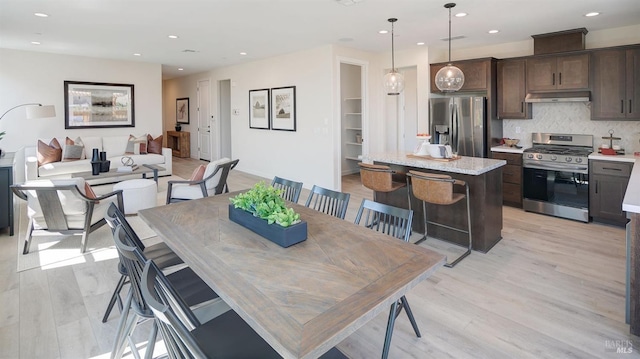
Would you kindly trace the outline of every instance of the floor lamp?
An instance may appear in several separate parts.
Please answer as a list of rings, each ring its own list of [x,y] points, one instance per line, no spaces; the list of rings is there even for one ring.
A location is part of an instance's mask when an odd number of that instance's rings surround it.
[[[51,105],[43,105],[39,103],[27,103],[25,104],[21,104],[13,107],[4,112],[0,117],[0,121],[8,113],[13,110],[20,107],[27,106],[26,111],[26,119],[35,119],[55,117],[56,115],[55,110],[55,106]],[[0,141],[6,132],[1,130],[0,135]],[[2,156],[2,151],[0,148],[0,156]]]

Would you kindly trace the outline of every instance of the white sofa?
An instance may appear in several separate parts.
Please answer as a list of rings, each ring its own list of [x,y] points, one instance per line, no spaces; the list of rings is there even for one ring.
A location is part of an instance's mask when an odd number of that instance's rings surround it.
[[[88,137],[81,136],[85,149],[86,159],[71,161],[49,163],[38,167],[37,156],[37,146],[30,146],[20,149],[16,156],[21,159],[24,158],[25,167],[25,176],[24,180],[28,181],[42,179],[65,178],[70,178],[73,173],[91,171],[91,158],[93,148],[97,148],[101,151],[105,151],[107,155],[107,159],[111,161],[110,167],[111,169],[123,166],[121,159],[126,156],[132,158],[135,164],[139,165],[150,164],[162,166],[166,170],[157,172],[159,176],[167,176],[172,174],[172,150],[168,148],[162,148],[162,155],[156,154],[141,154],[135,155],[129,154],[125,154],[129,135],[121,135],[123,136]],[[89,184],[99,184],[115,182],[129,178],[139,178],[141,175],[130,175],[123,173],[122,177],[95,179],[88,179]],[[57,138],[58,142],[64,147],[65,142],[65,138]],[[51,139],[44,139],[43,142],[48,144]]]

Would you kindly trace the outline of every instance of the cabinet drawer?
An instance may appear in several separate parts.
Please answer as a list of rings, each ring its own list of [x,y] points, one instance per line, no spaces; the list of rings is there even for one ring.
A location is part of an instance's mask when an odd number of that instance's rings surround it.
[[[492,152],[492,157],[495,159],[499,159],[506,160],[508,165],[522,165],[522,154],[512,153],[496,152]]]
[[[516,184],[507,183],[503,183],[503,202],[521,203],[522,199],[522,190],[520,185]]]
[[[503,182],[506,183],[511,183],[520,185],[522,182],[522,167],[514,165],[508,165],[503,167]]]
[[[632,169],[633,165],[632,163],[627,163],[608,161],[591,161],[591,169],[594,174],[599,174],[624,177],[629,177]]]

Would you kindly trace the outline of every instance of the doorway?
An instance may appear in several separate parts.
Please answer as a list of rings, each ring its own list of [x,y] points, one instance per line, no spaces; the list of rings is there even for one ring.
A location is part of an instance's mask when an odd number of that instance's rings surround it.
[[[212,126],[212,118],[210,108],[210,81],[208,80],[199,80],[197,83],[198,129],[197,128],[198,136],[198,158],[202,160],[210,161],[212,157],[212,138],[215,138],[211,132]]]
[[[232,149],[231,139],[231,80],[228,79],[219,81],[219,85],[218,97],[220,113],[220,137],[220,157],[224,157],[232,159],[231,147]]]

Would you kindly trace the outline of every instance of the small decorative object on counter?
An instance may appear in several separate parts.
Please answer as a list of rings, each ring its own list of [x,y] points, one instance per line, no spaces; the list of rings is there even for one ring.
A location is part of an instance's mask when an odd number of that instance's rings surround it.
[[[99,154],[99,150],[98,148],[94,148],[92,151],[92,157],[91,162],[99,162],[100,160]]]
[[[175,127],[175,131],[180,132],[181,130],[181,125],[180,123],[176,123]]]
[[[613,145],[613,140],[621,140],[621,137],[613,137],[614,130],[610,128],[609,132],[609,136],[605,137],[602,137],[602,139],[609,140],[609,143],[602,143],[600,147],[598,148],[598,152],[604,155],[625,155],[624,149],[620,147],[622,146],[617,145]]]
[[[99,161],[91,161],[92,171],[92,175],[97,175],[100,173],[101,169],[101,162]]]

